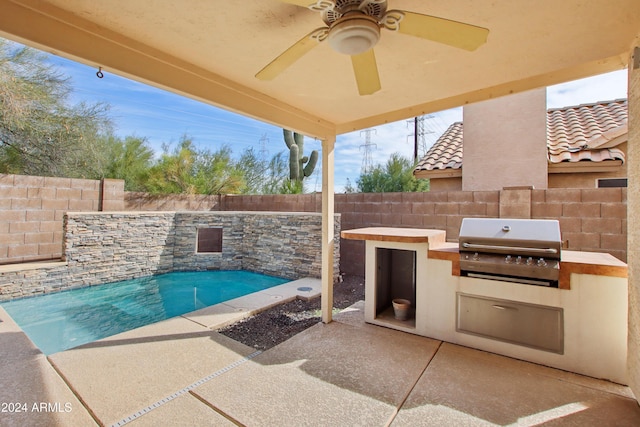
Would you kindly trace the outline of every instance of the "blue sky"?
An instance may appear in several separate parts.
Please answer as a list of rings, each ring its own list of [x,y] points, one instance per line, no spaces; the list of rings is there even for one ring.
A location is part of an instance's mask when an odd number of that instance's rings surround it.
[[[97,78],[96,69],[52,55],[51,60],[62,72],[71,77],[74,90],[72,101],[105,102],[111,105],[111,114],[117,135],[123,137],[133,135],[146,138],[156,153],[160,153],[163,143],[175,145],[182,135],[189,135],[198,147],[215,150],[224,145],[230,146],[237,157],[246,149],[253,146],[257,153],[265,150],[267,160],[285,149],[281,128],[264,123],[168,92],[105,72],[102,79]],[[625,70],[615,72],[550,87],[547,91],[547,107],[553,108],[627,97],[627,74]],[[370,134],[372,145],[371,156],[373,164],[385,163],[391,154],[398,152],[407,157],[413,157],[413,144],[412,139],[413,125],[404,120],[374,128]],[[342,192],[349,179],[354,186],[362,168],[365,133],[359,131],[338,136],[336,143],[335,160],[335,182],[336,192]],[[429,115],[424,122],[426,144],[430,145],[454,122],[462,119],[462,108],[457,108]],[[321,167],[319,163],[314,173],[306,182],[307,191],[321,191]],[[314,149],[320,151],[321,143],[311,138],[305,138],[305,155]]]

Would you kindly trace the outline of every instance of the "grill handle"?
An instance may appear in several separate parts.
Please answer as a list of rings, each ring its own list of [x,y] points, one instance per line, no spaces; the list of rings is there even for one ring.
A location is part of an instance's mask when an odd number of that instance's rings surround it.
[[[490,250],[525,251],[538,253],[545,254],[557,254],[558,250],[554,248],[534,248],[526,247],[508,246],[492,245],[474,244],[465,242],[461,245],[466,249]]]

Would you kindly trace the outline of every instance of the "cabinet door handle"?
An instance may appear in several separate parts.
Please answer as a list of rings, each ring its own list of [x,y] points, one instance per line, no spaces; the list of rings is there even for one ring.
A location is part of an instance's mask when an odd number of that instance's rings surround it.
[[[500,305],[492,305],[493,308],[500,310],[517,310],[517,308]]]

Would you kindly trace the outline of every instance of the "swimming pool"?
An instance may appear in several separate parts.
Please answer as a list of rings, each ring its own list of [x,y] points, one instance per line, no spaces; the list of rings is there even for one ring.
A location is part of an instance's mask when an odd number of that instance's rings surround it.
[[[0,304],[42,352],[48,355],[142,326],[285,283],[290,280],[244,271],[205,271],[201,272],[176,272],[141,278],[99,286],[78,289],[7,302]]]

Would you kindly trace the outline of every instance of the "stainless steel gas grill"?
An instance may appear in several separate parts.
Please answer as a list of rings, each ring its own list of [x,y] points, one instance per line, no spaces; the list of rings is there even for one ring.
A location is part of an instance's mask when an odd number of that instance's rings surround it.
[[[462,276],[474,277],[542,286],[558,287],[559,268],[562,242],[558,220],[509,219],[491,218],[464,218],[460,229],[459,238],[460,268]]]

